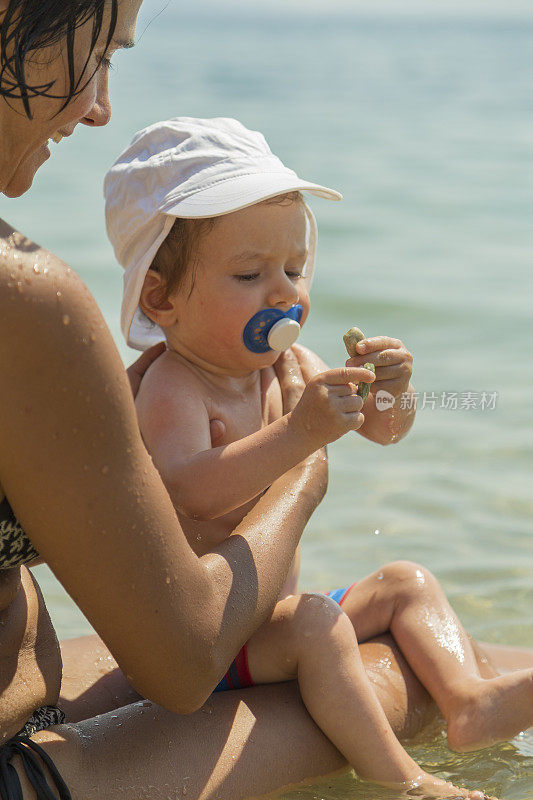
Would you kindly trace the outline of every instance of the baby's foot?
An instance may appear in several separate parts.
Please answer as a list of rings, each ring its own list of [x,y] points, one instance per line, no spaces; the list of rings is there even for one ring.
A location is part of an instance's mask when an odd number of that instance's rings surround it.
[[[415,779],[399,784],[387,783],[383,785],[400,793],[400,796],[407,798],[420,798],[420,800],[468,800],[497,800],[497,798],[490,798],[481,791],[464,789],[422,771]]]
[[[521,731],[525,730],[533,725],[533,670],[527,669],[486,680],[477,681],[473,689],[463,698],[455,703],[455,707],[447,717],[448,731],[448,743],[451,749],[460,752],[465,752],[483,748],[499,742],[508,740]]]

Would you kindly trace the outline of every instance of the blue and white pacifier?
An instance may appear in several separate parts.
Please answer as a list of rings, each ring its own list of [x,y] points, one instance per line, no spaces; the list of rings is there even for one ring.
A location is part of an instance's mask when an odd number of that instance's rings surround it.
[[[264,353],[270,350],[279,351],[287,350],[297,339],[300,331],[300,321],[303,309],[301,305],[297,304],[293,306],[286,312],[273,308],[264,309],[256,313],[249,321],[245,327],[243,334],[243,341],[248,350],[255,353]]]

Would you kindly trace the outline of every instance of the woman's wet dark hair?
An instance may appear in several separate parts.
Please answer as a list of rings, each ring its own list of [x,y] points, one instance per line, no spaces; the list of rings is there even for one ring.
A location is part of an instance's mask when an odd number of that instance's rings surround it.
[[[94,73],[86,76],[88,63],[102,29],[105,8],[109,5],[111,14],[105,49],[109,46],[116,27],[119,0],[11,0],[0,27],[0,96],[10,99],[22,100],[26,114],[31,119],[30,100],[37,96],[64,100],[61,110],[77,95],[81,92]],[[61,96],[53,92],[54,81],[38,85],[30,85],[26,79],[25,65],[31,54],[43,47],[54,45],[64,40],[67,58],[69,83],[67,93]],[[74,50],[75,30],[92,19],[92,31],[90,48],[80,74],[76,76]]]

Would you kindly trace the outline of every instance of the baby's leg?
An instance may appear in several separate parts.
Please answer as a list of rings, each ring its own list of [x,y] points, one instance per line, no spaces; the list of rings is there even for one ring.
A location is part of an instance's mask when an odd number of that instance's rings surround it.
[[[299,595],[286,598],[277,604],[270,621],[261,627],[248,643],[248,666],[254,683],[279,682],[297,677],[302,698],[308,710],[319,726],[361,776],[369,780],[407,790],[418,786],[427,797],[438,798],[456,795],[477,797],[479,792],[471,795],[426,773],[409,757],[396,738],[371,686],[362,663],[354,630],[350,621],[335,602],[321,595]]]
[[[462,751],[473,750],[510,738],[533,724],[533,669],[527,669],[499,677],[487,664],[481,664],[476,648],[454,613],[435,577],[421,566],[410,562],[394,562],[354,585],[343,601],[342,608],[351,620],[360,642],[390,629],[411,668],[436,701],[448,724],[448,740],[451,748]]]

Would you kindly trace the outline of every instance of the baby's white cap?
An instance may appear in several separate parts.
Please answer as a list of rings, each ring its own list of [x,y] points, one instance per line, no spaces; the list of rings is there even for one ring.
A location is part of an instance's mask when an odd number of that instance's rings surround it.
[[[159,326],[149,323],[139,309],[139,299],[146,274],[161,244],[168,234],[176,218],[207,218],[230,213],[278,195],[298,190],[333,200],[343,199],[341,194],[329,188],[301,179],[272,153],[262,134],[249,130],[236,120],[228,118],[201,119],[178,117],[151,125],[135,134],[128,148],[122,153],[106,175],[104,185],[107,231],[119,262],[125,270],[121,323],[123,333],[129,345],[142,350],[165,338]],[[308,223],[309,253],[304,272],[309,286],[313,276],[316,249],[317,229],[313,214],[306,204]]]

